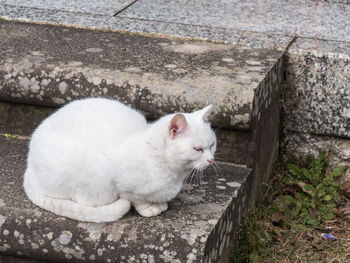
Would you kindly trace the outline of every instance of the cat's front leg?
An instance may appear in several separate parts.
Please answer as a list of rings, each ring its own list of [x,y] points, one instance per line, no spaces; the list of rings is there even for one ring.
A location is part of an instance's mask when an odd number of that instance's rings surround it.
[[[165,211],[168,209],[168,205],[165,201],[164,203],[135,203],[133,204],[136,210],[141,216],[148,217],[156,216]]]

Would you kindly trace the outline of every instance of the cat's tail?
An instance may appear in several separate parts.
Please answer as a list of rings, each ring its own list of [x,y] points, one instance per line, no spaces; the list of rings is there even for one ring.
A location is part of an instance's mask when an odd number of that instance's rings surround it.
[[[115,202],[104,206],[92,207],[84,206],[74,201],[69,200],[57,199],[46,196],[36,191],[31,187],[26,184],[26,179],[24,183],[24,188],[26,193],[28,197],[33,203],[42,208],[52,212],[60,216],[64,216],[73,219],[81,221],[90,222],[94,222],[98,223],[115,221],[119,219],[124,215],[130,210],[131,205],[129,201],[125,199],[119,199]]]

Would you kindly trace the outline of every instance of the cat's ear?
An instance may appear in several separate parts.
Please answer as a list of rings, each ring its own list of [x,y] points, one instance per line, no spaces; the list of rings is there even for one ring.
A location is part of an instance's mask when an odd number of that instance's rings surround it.
[[[199,116],[200,115],[204,122],[209,122],[209,117],[213,108],[213,105],[208,105],[210,106],[207,106],[204,108],[198,111]]]
[[[178,113],[171,119],[169,127],[169,135],[173,138],[177,136],[179,134],[184,132],[187,128],[187,123],[186,119],[184,115],[180,113]]]

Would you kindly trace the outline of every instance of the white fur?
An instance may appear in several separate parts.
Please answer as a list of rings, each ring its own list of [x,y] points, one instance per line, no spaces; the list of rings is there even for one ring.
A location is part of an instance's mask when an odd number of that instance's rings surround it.
[[[131,203],[142,216],[156,216],[167,209],[167,202],[172,199],[178,194],[182,187],[184,179],[193,168],[203,169],[209,165],[208,160],[213,158],[216,147],[216,138],[207,119],[211,106],[200,111],[184,114],[187,124],[185,131],[174,135],[169,131],[171,121],[174,115],[168,115],[151,124],[147,124],[145,119],[141,114],[119,102],[106,99],[95,98],[76,101],[65,106],[42,122],[40,126],[34,132],[30,143],[27,167],[24,177],[24,189],[29,199],[35,204],[56,214],[83,221],[100,222],[115,221],[129,211]],[[203,147],[203,152],[194,150],[193,147]]]

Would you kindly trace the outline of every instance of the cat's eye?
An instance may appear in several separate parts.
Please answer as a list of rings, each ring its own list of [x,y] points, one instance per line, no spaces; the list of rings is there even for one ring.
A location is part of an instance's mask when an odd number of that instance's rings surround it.
[[[210,145],[210,149],[212,149],[212,148],[215,144],[215,142]]]
[[[193,147],[193,149],[197,151],[204,152],[203,149],[204,148],[198,147]]]

